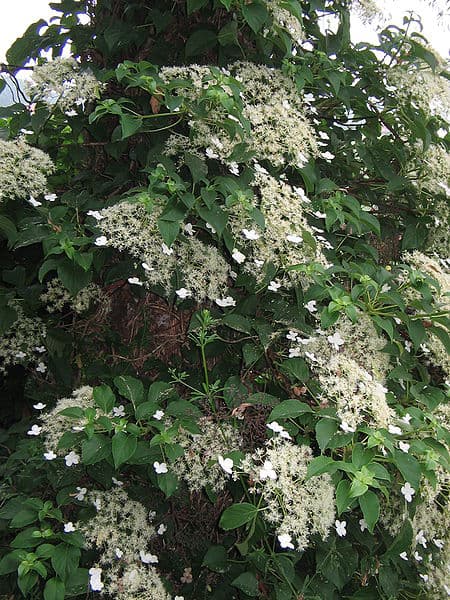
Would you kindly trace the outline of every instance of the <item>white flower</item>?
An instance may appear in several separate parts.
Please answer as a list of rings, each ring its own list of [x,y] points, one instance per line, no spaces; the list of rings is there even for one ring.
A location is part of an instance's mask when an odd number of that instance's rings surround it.
[[[268,424],[267,423],[267,428],[271,429],[273,432],[278,433],[279,433],[284,430],[284,427],[278,424],[278,422],[274,421]]]
[[[22,351],[20,351],[15,354],[16,359],[17,358],[22,359],[26,357],[26,353]]]
[[[125,411],[124,404],[123,406],[122,404],[117,407],[113,407],[112,411],[114,417],[124,417],[125,415]]]
[[[260,234],[259,234],[254,230],[253,229],[249,230],[244,228],[243,230],[242,228],[242,232],[245,238],[249,240],[256,240],[260,238]]]
[[[447,596],[450,596],[450,586],[448,586],[445,584],[443,585],[445,592],[446,590]]]
[[[346,433],[353,433],[356,431],[355,427],[350,426],[346,421],[342,421],[340,425],[340,428]]]
[[[285,548],[294,549],[294,545],[292,543],[292,539],[290,535],[288,534],[282,534],[278,535],[278,540],[280,544],[281,548]]]
[[[37,207],[41,206],[42,204],[42,203],[36,200],[34,200],[36,199],[32,196],[31,195],[28,201],[32,206]]]
[[[157,420],[161,420],[165,414],[163,410],[157,410],[152,416],[153,418]]]
[[[159,535],[163,535],[167,530],[167,526],[164,524],[160,524],[157,530],[157,534]]]
[[[101,500],[98,496],[92,503],[98,512],[101,508],[101,504],[102,506]]]
[[[407,413],[400,419],[403,423],[408,424],[409,424],[412,418],[412,416],[408,413]]]
[[[54,193],[49,193],[51,194],[46,194],[44,195],[44,199],[51,202],[55,201],[57,199],[57,195]]]
[[[118,487],[122,487],[124,484],[123,482],[117,479],[113,476],[112,477],[112,483]]]
[[[304,305],[307,310],[311,313],[313,313],[317,312],[316,301],[317,300],[312,300],[310,301]]]
[[[407,442],[399,441],[399,446],[400,450],[406,453],[409,451],[410,446]]]
[[[254,164],[254,168],[257,173],[265,174],[267,175],[268,173],[269,172],[258,163],[256,161]]]
[[[223,456],[219,455],[217,460],[221,468],[227,473],[231,475],[233,471],[232,471],[234,464],[233,460],[230,458],[223,458]]]
[[[211,232],[211,233],[215,234],[216,233],[216,229],[209,223],[206,223],[206,228],[210,230]]]
[[[277,475],[275,471],[271,462],[272,461],[265,461],[263,467],[261,468],[259,472],[259,476],[261,480],[266,480],[267,478],[272,480],[276,480],[277,479]]]
[[[406,502],[410,503],[412,500],[412,496],[415,494],[415,490],[408,481],[401,487],[401,491],[402,495],[405,497]]]
[[[189,222],[183,225],[183,229],[186,234],[190,236],[193,236],[195,232],[193,228],[193,227],[192,223]]]
[[[316,357],[314,353],[308,352],[306,350],[305,355],[305,357],[309,359],[312,362],[319,362],[319,361]]]
[[[77,116],[77,111],[73,109],[72,109],[68,111],[65,111],[66,116],[71,117]]]
[[[41,427],[37,425],[33,425],[29,431],[27,433],[28,435],[33,436],[37,436],[41,433],[42,427]]]
[[[144,262],[142,262],[142,266],[144,270],[149,272],[154,270],[154,268],[149,266],[148,263]]]
[[[70,466],[79,464],[80,457],[76,452],[72,451],[64,457],[66,466],[70,467]]]
[[[96,238],[94,243],[95,243],[96,246],[106,246],[108,242],[106,236],[100,236]]]
[[[141,561],[145,564],[155,564],[159,562],[159,561],[157,556],[150,553],[149,553],[144,552],[146,551],[140,550],[139,554]]]
[[[95,568],[93,567],[89,569],[90,582],[90,586],[92,591],[102,591],[104,584],[101,580],[102,569],[100,568]]]
[[[335,350],[339,350],[340,346],[344,344],[345,342],[344,340],[338,331],[331,336],[327,336],[327,341],[332,345]]]
[[[44,458],[49,461],[56,459],[57,457],[56,453],[52,452],[54,451],[52,450],[49,451],[43,454]]]
[[[123,555],[123,551],[119,548],[115,548],[115,556],[119,559],[121,559]]]
[[[41,373],[45,373],[47,369],[46,365],[42,362],[39,362],[37,368],[36,366],[36,371],[40,372]]]
[[[269,282],[270,283],[267,288],[268,290],[276,293],[281,286],[281,284],[273,280]]]
[[[132,277],[128,278],[128,283],[132,284],[133,285],[143,286],[143,282],[137,277]]]
[[[238,264],[242,264],[246,259],[246,256],[237,249],[235,247],[232,252],[232,257]]]
[[[421,545],[424,547],[422,548],[427,548],[427,541],[424,535],[424,530],[420,530],[415,537],[416,542]]]
[[[181,288],[177,290],[175,292],[180,299],[185,299],[189,297],[191,293],[190,292],[190,291],[185,288]]]
[[[265,261],[255,258],[254,261],[255,265],[259,267],[263,266],[264,262]]]
[[[422,581],[427,582],[429,578],[430,577],[426,574],[419,574],[419,576],[424,580]]]
[[[290,243],[298,244],[303,242],[303,238],[299,235],[294,234],[290,234],[286,236],[287,241],[292,242]]]
[[[69,523],[64,524],[64,532],[67,533],[73,532],[76,530],[72,522],[67,522]]]
[[[238,176],[239,176],[239,167],[237,163],[235,162],[233,162],[229,164],[229,170],[233,175]],[[238,120],[236,119],[235,119],[236,121]],[[231,116],[230,117],[231,119]]]
[[[174,600],[184,600],[184,596],[178,596],[178,595],[174,597]]]
[[[156,460],[153,464],[154,469],[157,474],[164,474],[168,472],[168,470],[167,466],[165,462],[160,463],[157,461]]]
[[[299,334],[296,332],[292,330],[289,330],[289,332],[286,336],[287,339],[293,341],[297,341]]]
[[[206,149],[205,153],[207,157],[208,158],[212,159],[216,159],[219,157],[217,153],[215,153],[213,149],[209,147],[207,148]]]
[[[312,213],[315,217],[322,219],[326,218],[327,214],[319,211],[316,211]]]
[[[168,256],[172,255],[174,251],[173,249],[168,247],[164,242],[161,247],[163,254],[168,255]]]
[[[346,521],[342,521],[336,520],[335,523],[335,527],[337,534],[341,537],[345,537],[347,532],[346,531]]]
[[[368,530],[368,525],[364,518],[363,518],[359,520],[359,523],[361,532],[364,532],[367,528]]]
[[[292,358],[301,357],[302,353],[301,349],[300,347],[297,347],[289,349],[289,358]]]
[[[443,540],[439,539],[433,539],[433,542],[438,549],[442,549],[444,547],[444,543]]]
[[[322,155],[320,156],[326,160],[331,160],[335,158],[335,157],[336,156],[329,152],[325,152],[321,154]]]
[[[36,403],[38,404],[33,405],[33,408],[37,410],[43,410],[46,406],[46,404],[41,403],[43,402]]]
[[[390,424],[388,427],[389,434],[390,433],[394,435],[401,435],[402,433],[402,431],[400,427],[394,426]]]
[[[89,216],[93,217],[94,219],[98,221],[103,219],[106,217],[99,211],[93,210],[89,210],[86,214]]]
[[[73,426],[72,429],[73,431],[78,432],[82,431],[84,430],[84,426]]]
[[[227,307],[236,306],[236,302],[231,296],[227,296],[227,297],[221,299],[219,298],[215,299],[216,304],[219,306],[223,308]]]
[[[407,554],[406,551],[403,551],[403,552],[399,554],[400,558],[401,558],[406,561],[408,560]]]
[[[416,550],[414,553],[414,558],[419,562],[420,562],[424,559],[423,558]]]
[[[74,496],[76,500],[81,501],[83,501],[87,493],[87,488],[77,486],[76,489],[78,493]]]
[[[36,346],[35,349],[37,352],[42,353],[46,352],[46,350],[45,346]]]

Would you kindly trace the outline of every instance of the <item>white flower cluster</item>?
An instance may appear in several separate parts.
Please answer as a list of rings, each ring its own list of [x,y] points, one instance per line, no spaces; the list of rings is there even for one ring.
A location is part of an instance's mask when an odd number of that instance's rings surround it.
[[[45,449],[50,452],[53,458],[57,456],[64,456],[67,450],[58,448],[58,444],[63,434],[71,429],[77,431],[82,430],[87,421],[84,419],[76,419],[60,414],[63,410],[75,407],[84,410],[87,408],[94,408],[93,391],[92,387],[88,386],[83,386],[73,392],[71,397],[59,399],[54,408],[48,412],[41,414],[41,430]],[[97,408],[99,415],[103,413]],[[73,453],[72,456],[79,456]]]
[[[442,200],[443,199],[436,201],[432,216],[434,221],[429,231],[427,242],[427,249],[431,254],[435,254],[448,260],[450,256],[450,204],[448,199]]]
[[[34,365],[39,372],[45,372],[46,368],[42,358],[46,350],[44,343],[46,335],[46,327],[42,320],[38,317],[30,318],[25,315],[20,305],[17,301],[10,301],[9,306],[17,312],[17,319],[5,333],[0,337],[0,373],[5,373],[10,366],[15,365],[24,365],[22,366]]]
[[[252,185],[255,191],[249,207],[237,202],[229,208],[229,224],[235,238],[240,240],[242,250],[235,260],[244,264],[244,270],[253,274],[259,279],[263,279],[264,273],[262,268],[264,264],[271,263],[281,269],[294,265],[309,265],[314,262],[327,267],[327,262],[322,250],[326,240],[316,233],[308,223],[306,218],[308,201],[303,191],[299,188],[294,188],[281,179],[276,179],[265,172],[256,172]],[[302,272],[293,270],[285,273],[283,284],[288,286],[303,279]],[[253,208],[258,208],[265,220],[264,230],[257,226],[250,215]],[[272,288],[280,288],[276,281]]]
[[[81,290],[74,296],[71,295],[59,279],[55,278],[48,282],[46,291],[40,296],[40,300],[46,305],[46,310],[50,313],[60,312],[68,307],[79,315],[88,310],[93,304],[97,304],[101,302],[107,302],[107,298],[98,285],[91,283]]]
[[[450,124],[450,82],[440,74],[439,68],[435,73],[428,66],[419,68],[417,65],[410,65],[408,70],[401,66],[397,66],[388,70],[387,75],[387,81],[389,85],[395,88],[394,93],[399,103],[407,106],[412,104],[412,106],[421,110],[428,116],[436,115]]]
[[[41,150],[28,145],[24,139],[20,138],[10,141],[0,140],[0,201],[17,198],[28,200],[45,193],[47,189],[47,176],[54,171],[54,166],[49,156]]]
[[[184,450],[184,454],[173,463],[172,470],[179,478],[185,481],[190,491],[198,491],[207,486],[217,493],[225,487],[228,478],[224,469],[217,461],[217,457],[241,449],[241,439],[238,431],[230,425],[223,423],[216,423],[203,417],[198,424],[203,433],[194,434],[186,430],[181,430],[175,440]]]
[[[212,159],[216,158],[228,165],[234,174],[239,174],[238,165],[232,161],[231,155],[237,144],[245,142],[258,160],[267,160],[276,166],[288,165],[303,166],[311,156],[317,154],[317,145],[313,130],[306,117],[302,101],[294,82],[277,69],[246,62],[240,62],[228,66],[224,73],[232,76],[235,86],[239,81],[243,121],[249,124],[249,130],[239,132],[245,137],[230,134],[230,124],[239,120],[233,115],[228,114],[222,106],[215,106],[204,116],[199,116],[199,111],[195,106],[188,108],[190,116],[190,140],[179,135],[171,136],[166,147],[166,153],[171,155],[190,148],[198,155],[200,148],[204,150],[205,156]],[[174,79],[187,80],[186,88],[176,88],[182,91],[183,95],[193,102],[207,92],[209,87],[218,87],[218,82],[210,68],[193,65],[187,67],[165,67],[161,69],[160,74],[163,80],[168,83]],[[222,83],[221,91],[231,99],[234,94],[229,84]]]
[[[326,539],[335,519],[335,508],[334,487],[328,473],[305,480],[308,466],[313,457],[311,449],[307,446],[299,446],[281,438],[273,438],[262,448],[257,449],[253,454],[249,454],[241,461],[241,470],[245,472],[254,483],[253,492],[261,495],[265,505],[260,514],[267,522],[275,526],[279,542],[281,547],[302,550],[308,547],[312,535],[317,534]]]
[[[223,297],[226,290],[230,269],[225,260],[214,246],[207,245],[198,239],[188,236],[174,242],[170,249],[165,244],[158,229],[157,220],[162,211],[162,206],[155,206],[150,214],[142,204],[121,202],[101,211],[102,218],[97,224],[105,236],[104,245],[113,247],[121,251],[126,251],[135,257],[144,270],[146,282],[150,285],[160,285],[167,291],[173,287],[173,279],[176,271],[178,275],[177,289],[185,289],[184,297],[191,297],[199,301]],[[133,279],[132,283],[142,283]]]
[[[395,415],[386,402],[386,389],[383,384],[389,363],[389,355],[382,352],[386,341],[377,333],[369,316],[359,312],[357,323],[353,323],[346,317],[342,318],[339,323],[326,331],[317,328],[314,336],[302,338],[300,333],[292,331],[288,334],[292,344],[289,353],[290,357],[304,357],[319,379],[324,400],[332,400],[335,405],[343,426],[350,431],[354,430],[362,421],[367,420],[379,427],[387,427]]]
[[[83,108],[87,101],[99,98],[102,85],[89,69],[82,70],[76,60],[72,58],[57,58],[34,67],[30,81],[28,85],[28,90],[34,102],[39,101],[45,102],[50,108],[56,104],[62,111],[70,111],[79,106]]]
[[[298,18],[287,9],[280,6],[279,0],[265,0],[266,7],[271,15],[273,20],[272,28],[275,30],[280,29],[287,32],[296,44],[300,45],[302,42],[304,34],[301,23]]]
[[[442,261],[424,254],[417,250],[402,254],[402,260],[416,271],[422,272],[436,280],[440,289],[434,293],[435,301],[441,311],[450,311],[450,274]],[[450,357],[441,339],[434,333],[430,331],[426,344],[421,347],[431,362],[441,368],[447,376],[450,376]],[[404,295],[407,300],[411,301],[420,296],[419,291],[412,288],[405,288]],[[404,281],[404,275],[402,274],[400,279]]]
[[[87,521],[78,523],[76,527],[83,533],[88,547],[96,550],[100,553],[98,564],[91,569],[91,589],[122,600],[170,600],[171,596],[167,592],[159,575],[153,565],[158,563],[158,557],[150,552],[148,544],[156,532],[149,519],[149,513],[144,505],[129,498],[128,494],[120,487],[105,491],[93,491],[88,494],[88,499],[97,509],[96,515]]]

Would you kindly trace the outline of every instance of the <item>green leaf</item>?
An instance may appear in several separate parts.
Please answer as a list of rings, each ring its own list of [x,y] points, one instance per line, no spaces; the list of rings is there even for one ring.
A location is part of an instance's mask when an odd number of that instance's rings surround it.
[[[57,578],[53,578],[48,580],[44,589],[44,600],[64,600],[65,596],[65,587],[64,582]]]
[[[179,481],[175,474],[169,472],[165,474],[158,475],[157,480],[158,478],[158,486],[163,492],[167,498],[173,495],[176,490],[178,486]]]
[[[202,8],[207,4],[209,0],[187,0],[187,9],[188,15],[189,15],[198,10]]]
[[[231,21],[225,25],[219,32],[218,37],[219,44],[222,46],[230,45],[238,43],[237,34],[237,21]]]
[[[391,545],[383,556],[383,559],[396,558],[401,552],[409,550],[412,542],[413,534],[411,523],[409,520],[405,520],[401,529],[399,533]]]
[[[213,47],[217,44],[217,38],[216,33],[208,29],[201,29],[195,31],[189,38],[186,43],[185,48],[185,52],[186,58],[194,56],[198,56],[202,54],[207,50]]]
[[[174,416],[180,418],[199,418],[202,414],[196,405],[186,400],[175,400],[177,401],[170,402],[167,407],[166,412],[167,415]]]
[[[380,505],[379,500],[377,494],[369,490],[363,495],[359,497],[359,503],[365,520],[368,526],[369,531],[373,534],[374,527],[378,520],[380,512]]]
[[[252,325],[251,321],[245,317],[234,313],[230,313],[222,317],[222,323],[227,326],[234,330],[249,334],[251,333]]]
[[[357,568],[358,564],[358,552],[352,547],[351,543],[343,540],[337,540],[335,550],[330,549],[330,544],[324,544],[316,551],[316,562],[318,571],[320,572],[340,590],[342,589],[347,582],[351,579]]]
[[[333,473],[337,470],[339,465],[332,458],[322,455],[315,458],[309,463],[307,471],[306,480],[326,472]]]
[[[366,493],[368,489],[368,485],[357,478],[355,478],[352,482],[350,487],[350,491],[349,494],[351,498],[355,498],[361,496]]]
[[[244,401],[255,405],[259,404],[269,406],[273,406],[277,404],[279,400],[278,398],[269,394],[262,392],[257,392],[247,397]]]
[[[287,359],[282,362],[280,366],[281,370],[293,379],[302,382],[306,382],[309,378],[309,371],[307,363],[299,357]]]
[[[5,334],[11,327],[17,319],[17,312],[12,307],[5,305],[0,306],[0,335]]]
[[[0,576],[8,574],[16,571],[19,563],[20,559],[17,555],[15,550],[14,553],[9,553],[2,557],[0,561]]]
[[[244,572],[231,582],[231,585],[241,590],[248,596],[254,597],[259,596],[258,581],[255,575],[251,572]]]
[[[205,161],[197,156],[187,152],[185,154],[185,162],[189,169],[191,173],[194,183],[205,179],[208,173],[208,168]]]
[[[249,503],[244,502],[239,504],[235,504],[225,509],[221,516],[219,524],[222,529],[227,530],[231,530],[241,526],[251,521],[256,515],[258,511],[257,507]]]
[[[180,229],[180,222],[172,221],[159,218],[157,221],[158,229],[166,245],[170,248],[173,243],[176,239],[179,233]]]
[[[324,418],[317,422],[315,429],[317,441],[322,452],[326,448],[328,443],[337,431],[338,429],[338,423],[334,419]]]
[[[107,384],[103,384],[93,388],[93,396],[95,403],[106,414],[110,414],[115,404],[115,396],[111,388]]]
[[[135,415],[137,420],[153,417],[152,416],[158,409],[158,403],[148,401],[141,404],[136,408]]]
[[[58,264],[57,269],[58,277],[66,288],[73,296],[90,283],[92,279],[92,271],[86,271],[81,267],[68,259],[63,262]]]
[[[112,441],[112,452],[114,463],[116,469],[121,465],[127,461],[134,453],[136,449],[137,445],[137,438],[131,435],[127,435],[125,432],[119,431],[113,436]]]
[[[3,233],[6,238],[9,242],[14,242],[15,238],[16,238],[17,230],[13,222],[7,217],[3,215],[0,215],[0,233]]]
[[[288,399],[275,406],[271,412],[268,418],[268,422],[280,419],[295,418],[305,413],[309,413],[313,412],[310,406],[304,403],[294,399]]]
[[[420,486],[421,474],[421,470],[420,463],[410,454],[394,449],[393,458],[394,463],[397,467],[406,481],[410,483],[415,490],[418,490]]]
[[[86,465],[91,465],[99,462],[109,456],[111,452],[111,443],[110,439],[103,435],[99,434],[94,434],[91,438],[83,441],[82,444],[82,463]]]
[[[114,378],[114,383],[118,390],[121,395],[125,398],[131,401],[135,407],[140,404],[143,400],[144,394],[144,390],[143,385],[141,381],[130,376],[118,376]]]
[[[350,483],[348,479],[342,479],[338,484],[336,490],[336,505],[339,517],[346,509],[349,505],[351,501],[350,494]]]
[[[41,18],[39,21],[35,22],[28,27],[24,34],[13,43],[6,53],[7,63],[18,66],[26,63],[38,48],[40,48],[41,38],[39,32],[42,27],[47,26],[47,22]]]
[[[250,4],[244,4],[242,7],[242,13],[246,21],[252,30],[256,33],[258,32],[266,21],[268,17],[268,13],[265,7],[261,4],[252,3]]]
[[[21,528],[32,523],[37,520],[37,515],[38,515],[37,511],[31,508],[24,508],[16,513],[10,523],[10,528],[17,528],[17,527]]]
[[[217,545],[215,546],[210,546],[207,551],[203,559],[202,566],[206,566],[211,570],[218,573],[225,573],[228,569],[228,559],[227,552],[224,546]]]
[[[426,337],[426,330],[421,321],[417,319],[415,320],[410,320],[407,324],[408,333],[412,342],[413,342],[415,349],[417,350],[425,339]]]
[[[77,569],[81,553],[80,548],[63,543],[57,545],[51,558],[51,564],[57,575],[64,581],[72,573]]]

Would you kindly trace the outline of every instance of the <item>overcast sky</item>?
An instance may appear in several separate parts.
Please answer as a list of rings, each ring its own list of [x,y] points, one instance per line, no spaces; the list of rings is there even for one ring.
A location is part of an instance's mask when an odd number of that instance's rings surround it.
[[[51,16],[52,12],[48,5],[48,0],[2,0],[2,17],[0,21],[0,61],[5,61],[5,53],[14,40],[22,34],[30,24],[42,18],[48,20]],[[450,51],[450,24],[447,20],[447,27],[442,23],[440,27],[432,10],[419,0],[379,0],[385,3],[393,17],[393,21],[401,26],[404,13],[412,9],[421,15],[424,25],[424,33],[429,39],[431,43],[440,53],[443,57],[448,58]],[[359,19],[354,18],[352,35],[356,41],[377,42],[376,34],[372,28],[364,25]]]

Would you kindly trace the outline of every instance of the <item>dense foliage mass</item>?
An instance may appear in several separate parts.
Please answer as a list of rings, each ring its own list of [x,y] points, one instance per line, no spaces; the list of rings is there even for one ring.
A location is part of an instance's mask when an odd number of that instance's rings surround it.
[[[255,598],[271,600],[443,599],[450,595],[450,359],[449,315],[450,77],[444,61],[417,31],[419,24],[410,17],[403,28],[385,27],[376,46],[351,43],[349,0],[60,0],[53,23],[37,22],[8,50],[8,70],[13,73],[33,59],[23,103],[2,109],[0,152],[0,368],[2,395],[0,596],[52,600],[100,596],[125,600],[220,600]],[[69,39],[73,57],[61,57]]]

